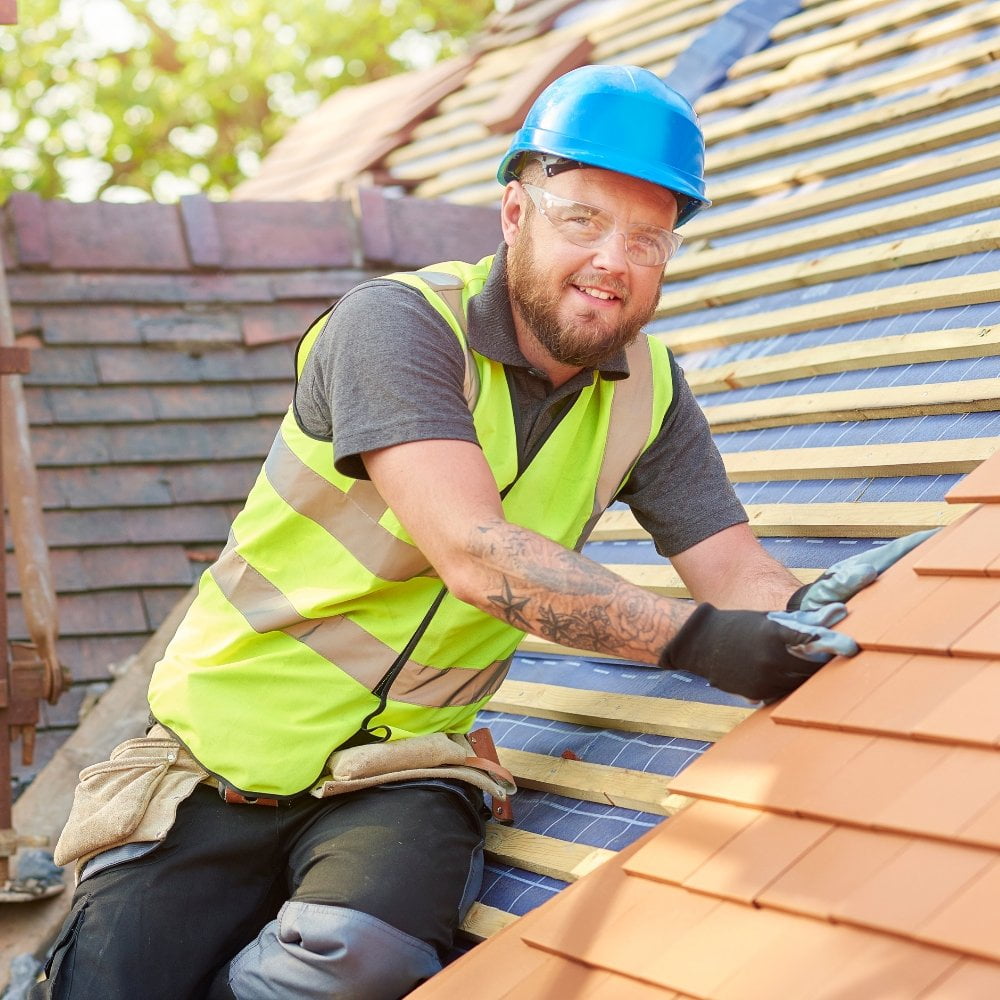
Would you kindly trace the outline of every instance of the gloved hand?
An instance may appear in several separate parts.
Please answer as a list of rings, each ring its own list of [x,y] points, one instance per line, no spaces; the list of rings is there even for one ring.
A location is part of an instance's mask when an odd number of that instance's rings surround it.
[[[707,678],[714,687],[756,701],[773,701],[791,692],[835,655],[853,656],[859,648],[852,638],[829,628],[845,617],[847,610],[843,604],[829,604],[817,611],[770,612],[719,610],[709,604],[700,604],[660,655],[659,665],[666,669],[681,669]]]
[[[788,611],[813,611],[833,603],[843,603],[876,580],[878,575],[940,529],[936,528],[910,534],[885,545],[867,550],[835,563],[817,580],[801,587],[792,594],[786,605]]]

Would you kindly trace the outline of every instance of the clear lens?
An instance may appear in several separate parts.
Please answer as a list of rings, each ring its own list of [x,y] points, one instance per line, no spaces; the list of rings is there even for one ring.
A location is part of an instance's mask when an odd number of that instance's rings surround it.
[[[623,232],[627,257],[635,263],[644,266],[663,266],[678,250],[684,237],[654,226],[638,225],[625,229],[620,228],[614,216],[603,209],[559,197],[536,185],[524,183],[523,187],[538,210],[562,236],[575,245],[588,248],[595,248],[605,243],[617,232]]]

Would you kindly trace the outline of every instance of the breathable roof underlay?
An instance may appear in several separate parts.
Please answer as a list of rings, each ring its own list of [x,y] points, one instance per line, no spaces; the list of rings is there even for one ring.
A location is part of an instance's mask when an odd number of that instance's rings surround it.
[[[993,58],[1000,4],[852,3],[814,4],[778,25],[772,46],[732,67],[730,81],[697,102],[708,139],[709,191],[716,204],[685,228],[686,247],[668,269],[660,309],[650,329],[673,347],[708,415],[731,476],[766,547],[808,581],[837,559],[919,528],[951,523],[964,509],[943,499],[960,477],[997,449],[1000,291],[1000,147],[995,140],[1000,76]],[[716,694],[696,679],[580,657],[559,658],[556,648],[528,641],[486,720],[526,790],[515,799],[518,833],[494,831],[492,862],[480,903],[503,911],[473,913],[486,931],[524,913],[673,813],[685,800],[666,790],[666,779],[688,765],[749,710],[745,702]],[[586,552],[663,593],[682,594],[681,584],[625,511],[613,510],[601,522]]]

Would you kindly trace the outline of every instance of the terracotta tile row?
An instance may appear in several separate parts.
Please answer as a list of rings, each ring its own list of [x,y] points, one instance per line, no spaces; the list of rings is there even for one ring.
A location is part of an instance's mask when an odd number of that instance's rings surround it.
[[[793,997],[799,1000],[812,998],[913,996],[956,968],[961,958],[952,952],[824,921],[727,901],[638,878],[624,878],[618,890],[636,900],[633,906],[603,921],[598,936],[575,936],[570,921],[549,919],[523,929],[520,936],[529,945],[591,967],[637,978],[668,990],[719,1000],[753,997]]]
[[[698,802],[682,815],[683,823],[667,824],[623,868],[629,874],[705,894],[706,898],[774,908],[823,921],[855,925],[1000,959],[1000,894],[991,895],[1000,885],[1000,862],[997,851],[954,843],[844,827],[764,813],[747,823],[749,810]],[[629,910],[620,917],[626,920],[639,905],[637,887],[629,885]],[[674,849],[678,841],[687,844],[687,865],[677,866]],[[722,830],[728,832],[742,828],[715,850]],[[586,953],[597,964],[607,964],[598,951]],[[552,937],[543,944],[558,950]],[[679,899],[692,912],[687,896]],[[691,848],[699,843],[701,856]]]
[[[985,503],[960,520],[951,534],[946,547],[936,547],[930,550],[913,564],[917,574],[961,576],[1000,576],[1000,559],[984,540],[1000,537],[1000,503]]]
[[[946,500],[950,503],[996,503],[1000,498],[1000,464],[988,461],[982,463],[969,473],[946,494]]]
[[[872,651],[865,651],[854,658],[832,664],[782,703],[772,715],[776,722],[989,746],[995,746],[1000,740],[1000,716],[995,708],[1000,702],[1000,660]]]
[[[1000,602],[1000,594],[990,579],[975,577],[945,577],[937,575],[921,575],[907,571],[881,579],[872,585],[870,598],[857,610],[853,609],[838,628],[854,637],[864,648],[906,651],[923,651],[959,655],[989,655],[1000,652],[1000,629],[992,628],[993,613]],[[973,631],[985,619],[989,619],[983,628]],[[997,642],[990,650],[991,641]]]
[[[987,844],[1000,849],[1000,830],[992,816],[993,803],[1000,792],[1000,753],[992,747],[957,746],[935,740],[914,740],[773,724],[765,711],[751,718],[749,730],[761,737],[749,745],[746,739],[731,744],[728,738],[669,782],[671,792],[823,821]]]

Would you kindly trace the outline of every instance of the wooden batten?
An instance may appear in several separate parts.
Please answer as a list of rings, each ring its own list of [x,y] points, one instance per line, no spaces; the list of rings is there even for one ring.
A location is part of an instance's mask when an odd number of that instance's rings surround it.
[[[857,502],[746,504],[750,526],[758,536],[795,537],[839,537],[894,538],[916,531],[949,524],[967,510],[961,505],[930,501],[914,502]],[[602,517],[590,539],[594,541],[621,540],[648,540],[649,536],[629,510],[610,510]]]
[[[809,57],[834,47],[849,44],[857,45],[879,36],[885,32],[963,7],[967,0],[924,0],[906,5],[893,4],[891,9],[871,12],[871,4],[865,4],[851,13],[867,13],[864,17],[853,18],[822,32],[817,32],[789,41],[781,41],[743,57],[730,67],[728,74],[729,80],[736,80],[757,73],[780,70],[797,60]]]
[[[908,96],[891,103],[845,115],[802,128],[783,130],[780,134],[730,147],[709,148],[706,158],[706,173],[710,177],[746,164],[810,148],[857,135],[873,134],[878,131],[910,121],[956,109],[970,103],[989,99],[1000,94],[1000,76],[986,75],[912,96]]]
[[[677,354],[705,348],[752,341],[764,338],[832,327],[884,317],[902,315],[948,307],[1000,301],[1000,272],[990,272],[893,286],[752,315],[713,322],[657,335]]]
[[[457,188],[478,183],[489,184],[489,197],[478,199],[483,202],[494,202],[502,191],[495,179],[496,164],[502,156],[509,143],[509,138],[490,139],[491,148],[494,144],[497,155],[489,158],[484,162],[485,153],[480,148],[475,158],[470,157],[467,165],[454,170],[448,169],[422,183],[419,189],[420,196],[424,198],[444,197]]]
[[[996,39],[990,38],[970,45],[936,59],[915,60],[901,68],[843,83],[826,86],[798,100],[775,104],[737,114],[705,126],[706,141],[709,145],[766,128],[799,120],[830,110],[870,99],[875,96],[915,87],[981,65],[995,61],[1000,50]],[[699,111],[704,110],[700,101],[696,105]]]
[[[771,32],[771,40],[775,43],[780,43],[796,35],[837,24],[854,15],[870,13],[881,8],[897,2],[897,0],[829,0],[825,3],[820,0],[802,3],[802,12],[786,18],[774,26]]]
[[[933,232],[821,256],[687,287],[672,289],[661,296],[657,308],[657,315],[674,315],[688,311],[715,307],[756,297],[808,286],[849,279],[858,276],[993,250],[1000,248],[1000,221],[992,220],[972,225],[937,230]]]
[[[671,294],[671,286],[688,278],[704,274],[720,274],[731,267],[739,267],[885,234],[899,229],[943,221],[992,207],[997,203],[996,183],[991,180],[951,189],[929,197],[878,208],[791,229],[764,238],[752,238],[715,248],[708,242],[686,252],[670,263],[666,276],[667,295]]]
[[[527,871],[568,882],[574,881],[594,870],[615,855],[614,851],[566,841],[514,827],[492,823],[487,825],[484,849],[488,858],[497,863],[513,865]]]
[[[1000,5],[993,3],[932,21],[908,32],[895,34],[860,44],[845,42],[796,61],[780,70],[735,83],[703,95],[697,103],[699,113],[706,113],[723,108],[746,106],[784,89],[846,73],[859,67],[944,42],[1000,23]]]
[[[1000,141],[973,146],[933,157],[923,158],[862,177],[822,186],[816,190],[789,193],[787,197],[754,204],[726,212],[706,213],[685,226],[685,237],[692,242],[718,235],[729,235],[792,220],[811,218],[830,211],[968,176],[980,172],[994,171],[1000,159]]]
[[[727,452],[722,455],[727,474],[733,482],[784,481],[930,475],[959,475],[968,473],[1000,449],[1000,438],[969,438],[963,439],[767,450],[761,451]]]
[[[672,796],[667,791],[667,777],[636,770],[591,763],[500,747],[498,753],[501,763],[512,772],[519,786],[602,804],[644,811],[664,816],[673,815],[682,804],[682,797]]]
[[[482,166],[483,160],[499,161],[505,151],[508,140],[495,138],[481,125],[477,123],[462,127],[466,137],[457,149],[450,148],[461,138],[455,131],[441,138],[412,144],[404,148],[407,153],[406,162],[402,156],[396,160],[401,165],[392,167],[393,178],[401,181],[429,183],[445,171],[455,171],[460,180],[464,176],[474,176],[478,179],[481,173],[485,176]],[[480,164],[479,170],[469,165]]]
[[[658,27],[670,19],[682,16],[692,11],[696,13],[705,6],[703,0],[646,0],[646,2],[629,4],[626,10],[615,10],[611,13],[595,15],[594,25],[588,33],[595,44],[595,58],[605,58],[608,53],[613,53],[641,44],[649,36],[650,26],[654,26],[656,38],[662,34]],[[621,42],[619,47],[612,49],[607,48],[620,38]],[[732,6],[730,1],[723,6]]]
[[[748,709],[663,698],[620,694],[552,686],[546,684],[506,680],[489,705],[492,710],[550,719],[588,726],[714,742],[729,732],[750,713]]]
[[[818,375],[889,366],[975,358],[1000,354],[1000,326],[920,332],[824,345],[763,357],[739,360],[726,365],[686,372],[686,379],[695,395],[705,395],[732,389],[811,377]]]
[[[901,161],[939,148],[950,147],[985,136],[995,136],[1000,125],[1000,105],[994,105],[963,116],[956,116],[927,126],[914,128],[901,135],[897,134],[804,161],[788,164],[726,182],[709,184],[708,195],[716,205],[747,199],[828,179],[881,164]]]
[[[404,146],[399,147],[384,157],[384,163],[391,168],[392,177],[405,177],[404,169],[415,170],[409,164],[440,155],[442,164],[451,164],[451,156],[465,153],[467,145],[485,141],[489,136],[488,130],[479,121],[471,121],[456,127],[454,131],[429,135],[423,138],[414,138]],[[416,176],[422,176],[424,171],[416,170]]]
[[[459,931],[462,936],[473,941],[481,941],[485,940],[506,927],[517,919],[516,915],[500,909],[476,902],[474,902],[465,918],[459,927]]]
[[[705,413],[714,432],[721,433],[789,425],[835,421],[851,421],[947,413],[979,412],[1000,409],[1000,379],[988,378],[958,382],[837,391],[773,398],[764,400],[705,407]]]
[[[609,34],[601,40],[596,40],[593,61],[613,61],[621,52],[649,44],[649,48],[644,50],[644,63],[648,64],[658,59],[674,58],[691,43],[690,33],[720,17],[732,6],[731,0],[719,0],[713,3],[690,3],[668,15],[656,10],[657,17],[648,26],[614,34]]]
[[[629,582],[662,596],[675,597],[690,597],[689,592],[677,573],[671,566],[664,564],[643,565],[637,564],[609,564],[605,567]],[[811,568],[793,568],[789,569],[802,583],[811,582],[821,574],[822,570]],[[568,652],[583,654],[581,650],[571,650],[560,647],[552,646],[552,652]],[[522,644],[521,649],[527,648],[527,638]]]

